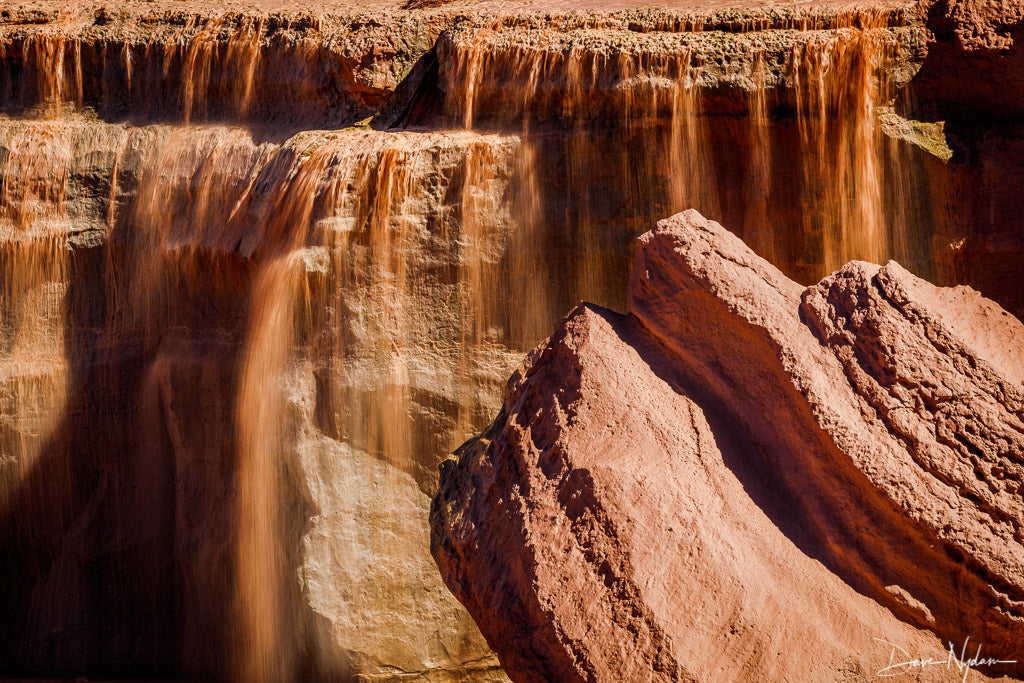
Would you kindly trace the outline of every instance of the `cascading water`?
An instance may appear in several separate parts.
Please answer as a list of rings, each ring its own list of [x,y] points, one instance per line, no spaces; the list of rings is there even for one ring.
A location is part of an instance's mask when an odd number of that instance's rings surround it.
[[[428,554],[427,510],[439,459],[494,417],[505,377],[580,298],[621,307],[632,240],[655,220],[690,206],[723,221],[786,271],[808,281],[850,258],[898,259],[927,272],[931,253],[918,245],[932,218],[919,210],[918,152],[882,134],[877,119],[907,58],[908,29],[891,13],[857,13],[802,23],[721,27],[690,20],[644,33],[566,19],[528,22],[439,19],[427,29],[419,91],[390,104],[397,65],[353,77],[353,56],[327,39],[320,19],[258,14],[175,17],[145,39],[106,36],[101,27],[122,17],[57,13],[43,29],[10,31],[2,43],[3,108],[14,117],[1,120],[0,253],[4,276],[0,326],[0,416],[4,573],[0,664],[26,672],[220,674],[246,681],[447,671],[479,678],[501,676],[473,624],[442,586]],[[343,127],[386,108],[404,112],[390,130]],[[380,28],[346,18],[344,31]]]
[[[303,440],[333,439],[392,464],[376,486],[406,496],[430,476],[415,454],[432,427],[443,431],[431,448],[447,448],[447,434],[460,419],[468,431],[487,413],[498,388],[481,389],[475,348],[458,360],[441,358],[430,344],[456,348],[457,330],[473,329],[477,296],[469,281],[486,270],[485,260],[500,256],[509,233],[507,211],[489,211],[503,190],[517,141],[496,136],[353,132],[304,134],[281,145],[256,142],[242,129],[222,127],[126,126],[82,122],[15,122],[6,125],[8,179],[10,287],[4,324],[13,424],[5,439],[5,514],[18,538],[49,522],[62,529],[70,519],[41,520],[39,514],[63,488],[89,487],[89,478],[108,477],[120,494],[97,493],[96,506],[114,505],[112,540],[100,543],[106,571],[148,574],[138,566],[177,564],[175,575],[127,594],[143,603],[142,592],[161,589],[179,593],[180,647],[187,666],[206,671],[224,666],[214,659],[234,651],[232,670],[243,680],[279,680],[294,672],[296,634],[301,631],[293,594],[296,558],[280,538],[294,532],[291,507],[303,503],[282,465]],[[66,625],[67,637],[56,642],[51,655],[59,661],[87,656],[89,623],[72,623],[74,613],[88,614],[90,595],[63,595],[63,605],[11,596],[14,607]],[[77,275],[65,272],[64,256],[100,265],[95,301],[80,310],[61,295]],[[455,383],[477,390],[461,409],[419,425],[411,392],[457,395]],[[55,223],[71,211],[84,223],[102,220],[109,236],[83,256],[65,245],[74,228]],[[48,437],[62,417],[63,381],[79,387],[63,419],[78,420],[103,439],[68,433],[66,445]],[[313,378],[299,417],[289,418],[288,376],[299,362]],[[396,553],[392,545],[373,538],[383,525],[374,522],[346,550],[365,555]],[[449,301],[453,317],[449,330],[432,330],[428,303],[435,294]],[[50,573],[76,575],[84,568],[42,546],[36,560],[50,564]],[[375,581],[372,565],[340,587],[337,575],[322,590],[350,590]],[[53,475],[47,492],[20,484],[32,469]],[[136,625],[116,608],[113,617],[147,636],[151,614]],[[117,408],[82,405],[109,393],[118,397]],[[422,380],[417,368],[447,365],[440,378]],[[82,197],[89,178],[104,178],[94,197]],[[86,134],[92,145],[46,146]],[[66,360],[67,354],[91,354],[88,362]],[[73,509],[70,517],[89,518],[91,510]],[[41,499],[26,507],[26,487]],[[472,234],[459,232],[462,213]]]
[[[65,399],[67,374],[62,317],[66,284],[66,242],[73,229],[64,191],[76,139],[87,132],[81,129],[69,131],[59,124],[47,125],[15,124],[5,129],[5,145],[9,151],[4,160],[0,194],[0,228],[4,247],[0,253],[0,261],[5,275],[0,300],[0,341],[3,351],[0,367],[4,389],[3,451],[0,460],[0,498],[6,506],[32,468],[39,447],[57,427]]]
[[[594,208],[608,205],[594,191],[628,207],[620,223],[640,232],[659,217],[692,207],[736,229],[754,247],[800,280],[813,281],[853,258],[881,262],[893,258],[930,273],[932,254],[905,237],[927,235],[932,217],[910,209],[915,191],[902,181],[913,161],[903,145],[882,135],[879,110],[894,97],[893,70],[906,56],[890,11],[856,12],[833,19],[825,30],[757,31],[754,25],[734,39],[742,48],[724,47],[720,32],[671,36],[641,34],[621,43],[595,44],[593,32],[560,33],[542,29],[512,30],[501,25],[442,36],[448,112],[466,128],[521,130],[527,143],[547,152],[535,156],[540,167],[527,170],[533,177],[550,177],[560,163],[567,199],[542,201],[537,206],[570,205],[575,213],[566,222],[585,245],[597,245],[610,229],[595,226]],[[579,288],[592,295],[601,288],[594,281],[608,260],[599,255],[595,264],[581,265]],[[611,166],[623,181],[617,191],[601,185],[601,174]]]

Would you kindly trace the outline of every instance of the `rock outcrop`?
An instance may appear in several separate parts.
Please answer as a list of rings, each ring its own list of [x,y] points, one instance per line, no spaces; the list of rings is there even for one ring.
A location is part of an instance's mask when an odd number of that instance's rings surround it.
[[[998,2],[991,0],[924,0],[918,4],[921,21],[927,32],[926,40],[928,56],[915,79],[913,89],[918,100],[928,114],[942,120],[966,120],[974,123],[1019,120],[1024,114],[1024,53],[1019,44],[1024,35],[1024,4],[1018,0]]]
[[[581,304],[510,379],[503,410],[491,426],[442,465],[441,488],[432,506],[432,550],[448,586],[470,611],[509,673],[516,680],[851,680],[873,676],[895,663],[928,655],[946,661],[951,643],[981,645],[985,658],[1024,661],[1024,507],[1018,492],[1024,478],[1024,325],[969,288],[936,288],[891,262],[882,267],[854,261],[806,290],[788,279],[717,224],[690,210],[666,220],[640,239],[631,277],[629,315]],[[1021,664],[990,664],[974,667],[983,675],[1022,676]],[[951,674],[922,668],[926,681]]]
[[[967,52],[942,52],[949,38],[908,0],[719,3],[687,0],[653,8],[619,0],[409,1],[14,0],[0,3],[0,673],[5,675],[233,677],[238,680],[357,679],[493,680],[504,676],[470,617],[444,587],[427,548],[428,512],[443,455],[486,426],[501,405],[503,380],[580,299],[624,308],[633,243],[655,220],[692,206],[728,225],[789,277],[807,285],[851,259],[896,260],[941,282],[968,282],[1020,312],[1019,146],[998,138],[948,156],[942,127],[899,118],[895,102],[930,55],[952,55],[937,76]],[[878,556],[862,553],[835,563],[865,583]],[[907,564],[885,583],[916,597],[920,588]],[[913,602],[867,586],[907,614],[919,613]],[[1006,503],[978,495],[977,519]],[[997,539],[985,539],[989,562],[1006,559]],[[875,500],[882,522],[895,512]],[[967,156],[969,174],[950,172]]]

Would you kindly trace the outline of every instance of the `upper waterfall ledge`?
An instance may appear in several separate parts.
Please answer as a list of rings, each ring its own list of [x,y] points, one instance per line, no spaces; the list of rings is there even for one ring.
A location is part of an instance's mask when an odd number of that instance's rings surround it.
[[[1024,84],[1016,38],[1024,12],[1020,2],[944,0],[861,2],[817,1],[783,5],[765,0],[724,3],[707,0],[675,0],[655,8],[621,0],[593,0],[567,8],[550,0],[529,0],[517,3],[372,0],[353,5],[335,0],[304,9],[293,3],[267,1],[232,5],[199,0],[184,2],[130,0],[126,2],[0,2],[0,89],[7,110],[92,109],[108,120],[137,119],[246,121],[270,126],[343,127],[373,116],[377,127],[409,123],[410,107],[426,91],[446,88],[445,76],[457,71],[452,47],[468,41],[500,54],[514,48],[522,55],[536,50],[585,60],[634,56],[644,65],[685,55],[691,81],[707,90],[720,90],[714,105],[731,112],[745,108],[743,93],[759,89],[775,91],[786,105],[797,83],[792,51],[852,30],[874,32],[873,42],[884,48],[880,70],[898,88],[912,81],[913,96],[904,103],[912,117],[945,120],[967,117],[997,119],[1019,116]],[[439,123],[419,113],[415,125]]]
[[[688,78],[706,90],[721,90],[715,106],[730,110],[743,109],[743,93],[764,88],[786,94],[798,86],[792,53],[802,45],[827,43],[833,35],[861,28],[875,34],[887,80],[901,86],[914,75],[924,54],[926,38],[915,5],[905,2],[848,3],[816,2],[784,7],[768,2],[721,3],[677,2],[658,9],[629,6],[634,3],[595,2],[569,10],[540,2],[515,5],[457,2],[419,10],[415,2],[319,3],[315,10],[268,2],[238,6],[207,2],[132,2],[0,3],[0,87],[7,110],[92,109],[108,120],[135,119],[248,121],[265,125],[343,127],[376,115],[378,126],[409,122],[409,107],[424,89],[450,90],[449,76],[458,72],[457,58],[468,42],[497,56],[514,47],[525,55],[533,51],[613,62],[623,56],[637,59],[641,67],[669,58],[693,72]],[[439,120],[420,113],[416,124],[437,125]]]

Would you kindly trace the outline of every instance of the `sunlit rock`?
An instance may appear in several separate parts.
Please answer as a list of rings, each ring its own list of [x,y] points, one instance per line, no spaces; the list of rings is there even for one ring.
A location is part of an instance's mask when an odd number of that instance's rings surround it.
[[[503,408],[491,426],[442,465],[441,489],[432,506],[433,552],[447,584],[467,607],[514,680],[841,680],[897,673],[890,665],[921,654],[946,661],[949,643],[973,642],[1000,662],[977,667],[981,675],[1018,672],[1023,659],[1021,506],[1024,325],[969,288],[938,289],[891,262],[883,267],[854,262],[806,290],[788,279],[717,224],[690,210],[671,218],[640,238],[631,279],[629,315],[581,304],[510,379]],[[918,671],[928,680],[945,680],[939,669]]]

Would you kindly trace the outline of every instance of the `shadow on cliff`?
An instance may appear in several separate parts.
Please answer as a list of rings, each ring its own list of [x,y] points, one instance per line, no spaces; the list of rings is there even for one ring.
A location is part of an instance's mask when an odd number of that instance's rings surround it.
[[[0,515],[0,673],[12,675],[191,676],[222,678],[230,674],[240,652],[235,572],[238,525],[238,460],[235,413],[249,275],[248,266],[237,259],[196,258],[185,270],[195,276],[166,281],[165,319],[151,332],[128,323],[124,275],[133,254],[114,243],[72,252],[64,315],[68,374],[65,413]],[[297,581],[286,580],[280,585],[285,641],[282,646],[298,680],[348,675],[344,661],[321,650],[323,625],[305,604]],[[280,539],[285,578],[297,576],[300,544],[311,511],[285,461],[282,465]]]
[[[102,360],[96,343],[107,315],[101,281],[86,275],[104,271],[104,248],[74,251],[65,302],[65,337],[68,371],[64,416],[36,458],[2,520],[3,585],[0,602],[3,623],[0,667],[10,673],[142,673],[171,665],[178,657],[176,632],[182,630],[178,583],[171,556],[174,546],[173,461],[164,456],[167,445],[160,434],[142,434],[135,416],[139,382],[145,363],[127,339],[114,344]]]
[[[875,496],[872,484],[840,454],[839,460],[809,445],[805,453],[768,446],[774,437],[764,434],[763,441],[742,426],[748,419],[716,394],[715,380],[696,374],[677,353],[668,348],[635,318],[599,311],[660,379],[682,395],[691,398],[703,411],[726,467],[733,473],[751,500],[802,553],[820,563],[851,588],[888,609],[899,621],[935,633],[942,642],[961,643],[986,631],[988,624],[972,622],[957,600],[972,601],[984,600],[984,586],[970,576],[971,569],[984,574],[986,569],[951,545],[937,542],[928,546],[928,528]],[[890,589],[903,585],[924,601],[923,610],[903,604]],[[1013,675],[1012,665],[992,670]],[[833,504],[824,510],[816,495]],[[777,428],[782,432],[790,428],[784,423]],[[786,421],[784,409],[777,418]],[[821,458],[822,462],[812,462],[807,458]],[[709,331],[710,338],[722,332]],[[925,566],[935,568],[930,574]]]

